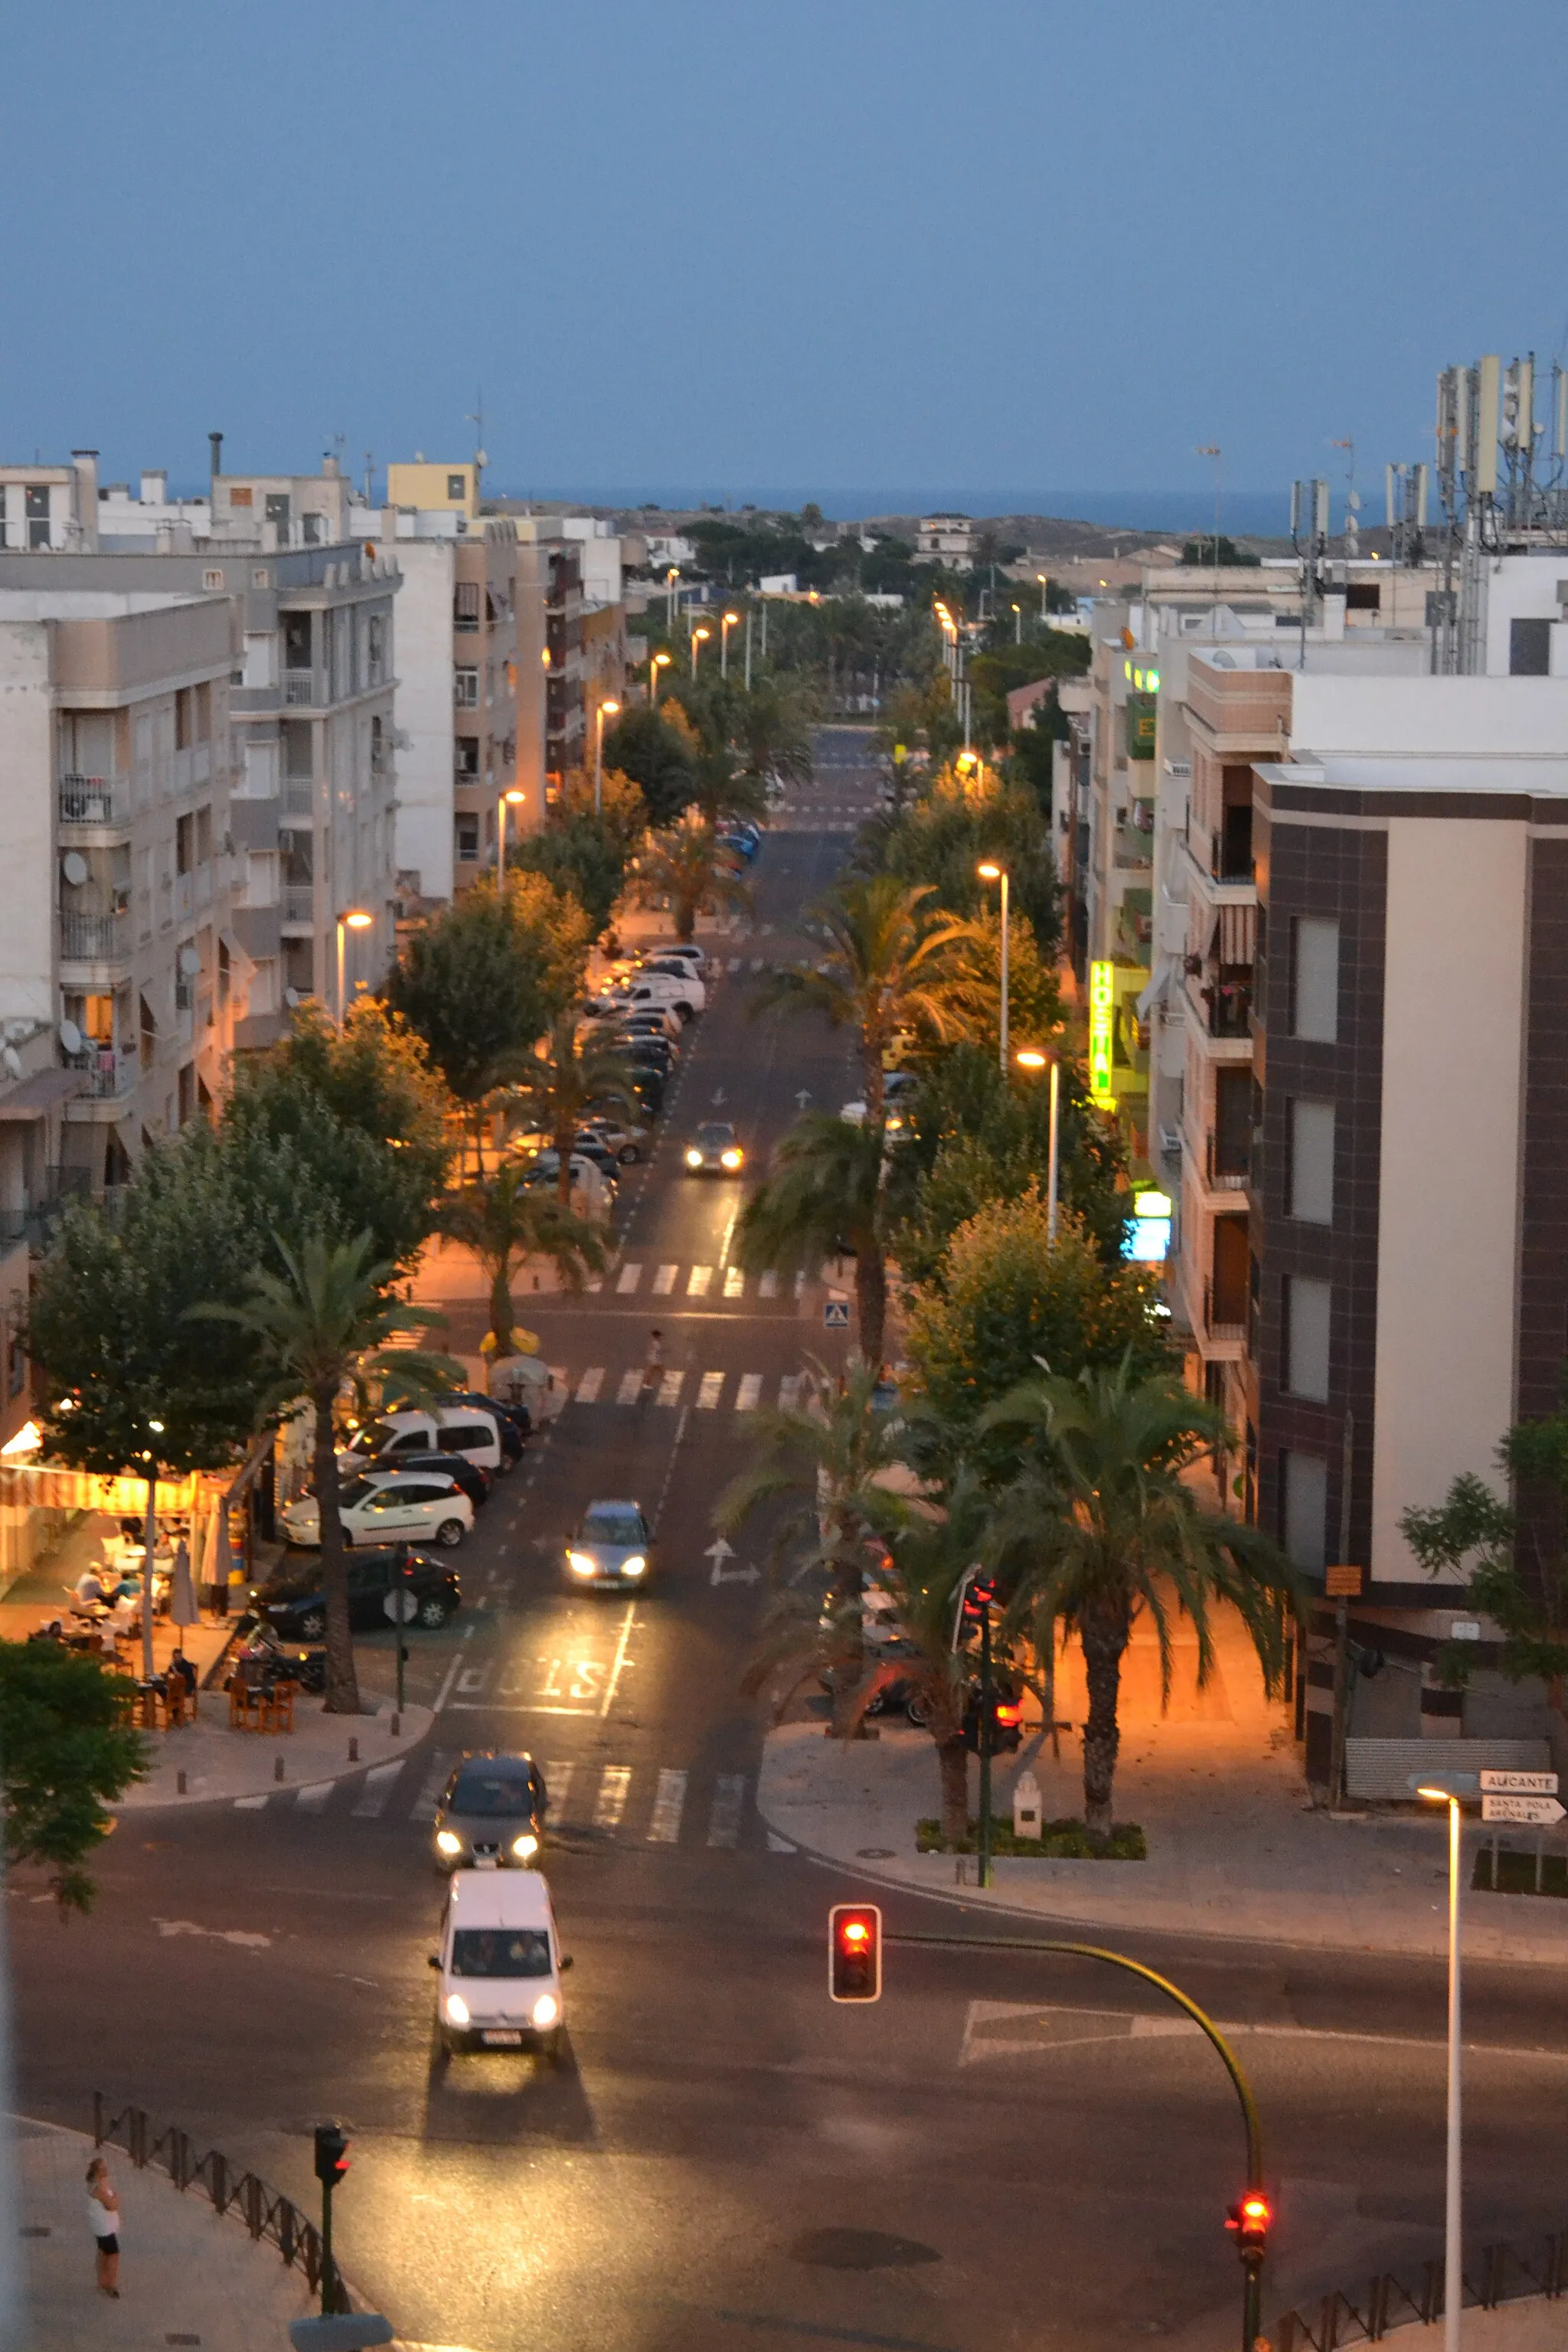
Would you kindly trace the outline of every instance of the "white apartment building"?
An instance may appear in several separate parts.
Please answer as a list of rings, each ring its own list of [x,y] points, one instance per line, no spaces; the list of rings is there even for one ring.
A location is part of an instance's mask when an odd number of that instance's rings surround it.
[[[74,451],[69,465],[0,466],[0,551],[89,551],[98,545],[99,494],[96,451]]]

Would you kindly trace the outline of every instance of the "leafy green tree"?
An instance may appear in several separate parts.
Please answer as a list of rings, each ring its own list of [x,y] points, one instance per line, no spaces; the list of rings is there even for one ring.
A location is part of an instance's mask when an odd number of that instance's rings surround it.
[[[1089,667],[1092,653],[1089,638],[1077,633],[1037,628],[1021,646],[1005,641],[974,656],[969,668],[973,690],[976,730],[983,741],[994,746],[1005,745],[1011,733],[1005,697],[1009,692],[1044,678],[1073,678],[1083,675]]]
[[[88,1913],[95,1889],[87,1864],[115,1824],[108,1810],[148,1768],[147,1743],[130,1725],[134,1684],[101,1660],[44,1643],[0,1642],[0,1792],[4,1799],[5,1851],[9,1863],[45,1867],[61,1912]]]
[[[361,1709],[350,1624],[345,1552],[340,1511],[336,1414],[339,1394],[351,1380],[367,1375],[404,1396],[433,1394],[454,1384],[458,1369],[446,1359],[404,1349],[385,1352],[397,1333],[439,1323],[440,1316],[385,1295],[397,1269],[389,1262],[374,1262],[374,1237],[367,1232],[346,1243],[310,1234],[296,1250],[273,1237],[282,1272],[256,1271],[241,1305],[216,1299],[192,1308],[195,1327],[226,1326],[250,1336],[259,1370],[268,1382],[267,1403],[274,1413],[307,1402],[313,1412],[313,1486],[318,1504],[321,1565],[327,1606],[327,1713],[359,1714]]]
[[[854,1253],[859,1350],[870,1365],[880,1365],[884,1354],[887,1300],[886,1243],[882,1183],[883,1133],[868,1121],[858,1125],[831,1113],[806,1112],[780,1142],[766,1181],[747,1201],[735,1234],[739,1261],[749,1271],[814,1272],[825,1258],[847,1249]]]
[[[1184,1475],[1223,1434],[1223,1419],[1168,1374],[1141,1375],[1130,1356],[1113,1370],[1086,1368],[1077,1379],[1037,1377],[992,1407],[984,1426],[1005,1432],[1026,1448],[1025,1466],[997,1503],[988,1549],[1020,1578],[1013,1622],[1033,1618],[1078,1636],[1083,1651],[1089,1702],[1083,1742],[1084,1820],[1090,1838],[1103,1843],[1111,1833],[1121,1664],[1137,1616],[1147,1614],[1159,1639],[1163,1697],[1170,1696],[1173,1616],[1188,1620],[1196,1638],[1198,1686],[1205,1685],[1214,1666],[1212,1612],[1216,1603],[1233,1606],[1248,1632],[1270,1692],[1284,1671],[1287,1613],[1301,1608],[1293,1571],[1275,1546],[1256,1528],[1203,1507]]]
[[[624,772],[642,791],[650,825],[660,830],[675,823],[691,799],[699,745],[680,705],[668,698],[656,707],[644,702],[629,704],[604,737],[605,767]]]
[[[808,783],[815,770],[808,700],[796,683],[763,676],[747,695],[743,691],[731,726],[741,756],[742,774],[760,784],[773,777],[787,782]]]
[[[990,770],[980,782],[947,771],[892,824],[869,829],[855,860],[858,869],[874,860],[874,870],[896,876],[907,885],[928,885],[939,908],[950,917],[973,919],[997,910],[997,887],[978,875],[981,862],[998,863],[1008,870],[1012,918],[1027,923],[1041,953],[1048,958],[1060,940],[1059,896],[1047,817],[1030,790],[1004,783]]]
[[[584,909],[591,938],[597,940],[609,927],[624,888],[629,866],[647,826],[647,805],[639,785],[614,768],[604,774],[596,811],[594,777],[579,770],[568,773],[559,799],[542,830],[525,835],[508,851],[509,867],[542,874],[559,890],[572,894]]]
[[[580,1291],[584,1271],[602,1272],[606,1260],[602,1241],[592,1226],[574,1214],[557,1198],[524,1182],[525,1169],[516,1161],[505,1161],[493,1174],[467,1186],[441,1204],[441,1230],[474,1253],[489,1282],[490,1330],[498,1358],[514,1353],[514,1310],[510,1292],[512,1276],[531,1255],[550,1258],[569,1290]]]
[[[858,1034],[868,1124],[880,1137],[884,1123],[885,1055],[903,1031],[943,1040],[960,1032],[950,996],[962,927],[934,913],[930,885],[909,887],[891,874],[843,883],[815,908],[806,926],[823,951],[816,966],[775,968],[761,979],[752,996],[752,1013],[793,1010],[818,1012],[836,1028],[849,1027]]]
[[[1410,1508],[1401,1516],[1401,1530],[1426,1572],[1466,1575],[1466,1605],[1490,1617],[1503,1633],[1500,1669],[1513,1681],[1537,1676],[1546,1684],[1552,1708],[1563,1714],[1568,1666],[1568,1555],[1563,1543],[1568,1524],[1568,1410],[1511,1426],[1498,1445],[1496,1459],[1509,1484],[1507,1501],[1473,1472],[1456,1477],[1442,1505],[1431,1509]],[[1442,1655],[1445,1679],[1458,1685],[1468,1678],[1466,1645],[1450,1643]]]
[[[1158,1286],[1150,1272],[1129,1265],[1108,1270],[1069,1213],[1060,1214],[1055,1242],[1049,1241],[1047,1204],[1033,1180],[1017,1197],[991,1202],[954,1234],[935,1276],[912,1287],[907,1298],[906,1343],[921,1393],[942,1432],[948,1457],[967,1452],[988,1475],[1005,1475],[1016,1464],[1011,1427],[986,1421],[987,1412],[1018,1383],[1046,1370],[1066,1378],[1129,1362],[1134,1377],[1169,1376],[1174,1361],[1154,1315]]]
[[[710,822],[686,821],[651,837],[637,860],[636,877],[637,896],[644,906],[661,898],[668,900],[679,940],[691,940],[699,914],[715,911],[750,911],[751,891],[741,877],[738,860],[721,844]]]
[[[611,1101],[635,1118],[639,1111],[626,1060],[590,1034],[580,1040],[574,1013],[559,1014],[533,1055],[521,1066],[512,1095],[525,1103],[558,1155],[557,1194],[562,1208],[569,1206],[571,1185],[570,1159],[574,1138],[585,1117],[595,1105]]]

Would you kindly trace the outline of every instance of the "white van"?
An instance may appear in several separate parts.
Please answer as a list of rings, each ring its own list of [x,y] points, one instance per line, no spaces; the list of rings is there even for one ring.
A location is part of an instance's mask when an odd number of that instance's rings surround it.
[[[385,1460],[387,1466],[395,1466],[398,1454],[437,1452],[461,1454],[494,1478],[506,1467],[496,1419],[480,1408],[465,1404],[429,1411],[397,1411],[365,1423],[339,1457],[340,1469],[361,1470],[371,1461]]]
[[[562,1955],[548,1884],[537,1871],[480,1867],[452,1874],[442,1926],[440,1949],[428,1962],[437,1971],[437,2027],[442,2043],[448,2052],[503,2047],[537,2050],[552,2063],[559,2059],[564,2020],[561,1976],[573,1963]]]

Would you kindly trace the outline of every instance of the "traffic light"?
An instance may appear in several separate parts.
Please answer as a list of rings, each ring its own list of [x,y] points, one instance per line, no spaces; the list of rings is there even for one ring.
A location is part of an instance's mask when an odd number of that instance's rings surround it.
[[[1253,2257],[1260,2262],[1266,2252],[1268,2231],[1272,2216],[1268,2199],[1259,2190],[1251,2190],[1237,2203],[1227,2208],[1226,2229],[1236,2236],[1238,2252],[1244,2262]]]
[[[976,1576],[970,1579],[963,1591],[961,1619],[966,1631],[977,1628],[996,1600],[996,1587],[994,1579]]]
[[[990,1702],[991,1729],[989,1745],[992,1755],[1013,1753],[1021,1745],[1022,1701],[1016,1688],[1005,1681],[993,1690]],[[979,1688],[972,1687],[961,1730],[965,1748],[972,1753],[980,1752],[983,1704]]]
[[[829,1914],[829,1998],[837,2002],[875,2001],[880,1998],[882,1915],[877,1905],[835,1905]]]
[[[316,2177],[329,2191],[340,2184],[349,2168],[346,2152],[349,2145],[347,2135],[335,2124],[316,2126],[314,2137],[314,2168]]]

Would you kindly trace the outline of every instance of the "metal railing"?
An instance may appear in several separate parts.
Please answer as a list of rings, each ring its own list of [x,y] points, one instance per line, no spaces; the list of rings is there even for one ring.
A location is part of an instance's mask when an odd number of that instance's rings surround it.
[[[1436,2257],[1423,2263],[1419,2282],[1409,2285],[1390,2271],[1371,2277],[1360,2299],[1338,2290],[1312,2305],[1308,2313],[1295,2308],[1282,2315],[1272,2335],[1281,2352],[1339,2352],[1339,2347],[1380,2340],[1393,2328],[1413,2320],[1432,2326],[1443,2315],[1443,2261]],[[1479,2249],[1479,2265],[1468,2265],[1464,2273],[1465,2305],[1492,2311],[1501,2305],[1537,2296],[1554,2302],[1568,2290],[1568,2231],[1550,2233],[1540,2246],[1523,2254],[1508,2243],[1494,2243]]]
[[[282,920],[287,923],[301,924],[314,922],[314,892],[312,885],[285,885],[282,890]]]
[[[284,812],[290,816],[312,816],[315,811],[316,794],[314,780],[308,778],[285,778],[283,785]]]
[[[318,707],[327,700],[324,678],[313,669],[285,670],[283,680],[285,706],[305,708]]]
[[[1245,1145],[1239,1153],[1231,1146],[1221,1151],[1217,1147],[1215,1131],[1211,1129],[1205,1133],[1205,1171],[1206,1182],[1210,1190],[1242,1190],[1247,1185],[1250,1170],[1250,1156]]]
[[[106,1046],[93,1049],[68,1059],[68,1066],[84,1072],[88,1080],[81,1093],[89,1099],[114,1099],[132,1091],[135,1084],[138,1069],[136,1057]]]
[[[1215,1038],[1249,1038],[1252,991],[1249,982],[1226,982],[1206,986],[1200,992],[1205,1002],[1207,1033]]]
[[[102,962],[128,960],[130,952],[130,925],[125,914],[89,914],[64,909],[60,911],[60,953],[63,960]]]
[[[1233,1308],[1237,1302],[1230,1299],[1222,1299],[1216,1304],[1212,1279],[1205,1279],[1204,1288],[1204,1315],[1205,1329],[1209,1337],[1217,1340],[1246,1340],[1248,1327],[1245,1312],[1239,1319],[1224,1310]]]
[[[60,824],[102,826],[124,825],[131,822],[127,777],[96,777],[69,772],[60,777],[58,783],[58,820]]]
[[[95,2147],[112,2146],[123,2150],[136,2168],[160,2168],[182,2193],[195,2188],[205,2195],[217,2215],[235,2212],[243,2220],[254,2242],[276,2245],[286,2266],[301,2270],[312,2294],[321,2283],[322,2250],[320,2231],[292,2201],[250,2171],[237,2168],[218,2150],[198,2156],[191,2137],[174,2126],[155,2133],[147,2112],[132,2105],[112,2116],[101,2093],[93,2093],[93,2133]]]

